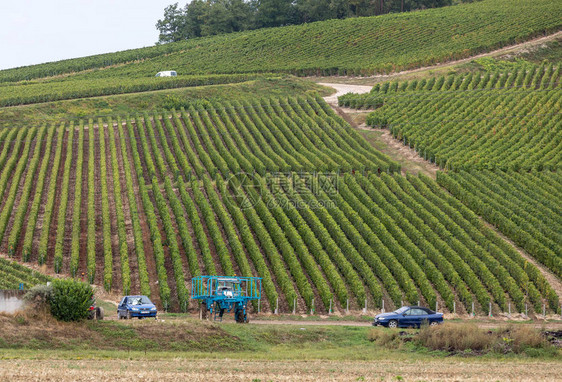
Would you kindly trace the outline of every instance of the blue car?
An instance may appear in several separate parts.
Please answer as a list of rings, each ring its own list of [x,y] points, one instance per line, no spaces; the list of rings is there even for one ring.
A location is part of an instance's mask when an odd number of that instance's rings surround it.
[[[157,315],[157,310],[156,306],[152,303],[148,297],[144,296],[125,296],[118,305],[117,312],[119,319],[132,319],[134,316],[140,319],[148,317],[153,317],[154,319]]]
[[[379,314],[374,318],[373,326],[383,326],[391,328],[404,327],[420,327],[423,323],[432,326],[440,324],[443,322],[443,313],[438,313],[424,307],[414,306],[404,306],[393,312]]]

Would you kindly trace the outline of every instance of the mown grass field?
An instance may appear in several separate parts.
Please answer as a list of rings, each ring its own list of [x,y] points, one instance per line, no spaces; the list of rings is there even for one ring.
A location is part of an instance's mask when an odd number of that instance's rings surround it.
[[[454,380],[477,381],[487,380],[534,381],[552,381],[558,377],[556,370],[561,365],[557,362],[541,361],[495,361],[491,360],[477,361],[453,359],[430,359],[401,361],[395,358],[372,361],[298,361],[273,361],[226,359],[147,360],[143,359],[125,360],[116,359],[72,360],[0,360],[1,369],[0,376],[12,380],[29,380],[33,378],[53,379],[60,381],[85,381],[93,378],[119,381],[139,378],[162,381],[206,380],[210,378],[217,381],[266,381],[270,380],[283,381],[315,381],[322,380],[345,381],[353,380],[368,381],[393,380],[413,380],[436,381]]]
[[[193,320],[169,321],[165,318],[155,321],[65,323],[29,318],[0,316],[0,377],[11,380],[41,379],[74,380],[142,378],[148,380],[176,381],[188,378],[196,380],[211,378],[219,380],[377,380],[383,379],[426,380],[498,380],[554,380],[561,362],[555,351],[545,350],[520,354],[503,354],[494,352],[484,356],[476,352],[465,352],[454,355],[444,351],[432,351],[409,342],[380,340],[395,336],[388,329],[344,326],[335,327],[260,325],[227,323],[217,324]],[[416,331],[411,331],[407,336],[414,336]]]

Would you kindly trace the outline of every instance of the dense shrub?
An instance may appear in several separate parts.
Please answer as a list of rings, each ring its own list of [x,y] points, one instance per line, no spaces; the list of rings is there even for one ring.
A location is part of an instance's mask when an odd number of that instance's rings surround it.
[[[47,303],[51,297],[53,292],[53,288],[52,285],[40,284],[42,285],[37,285],[32,288],[24,295],[24,299],[30,308],[35,310],[47,307]]]
[[[94,294],[93,288],[88,284],[68,279],[53,280],[52,287],[52,292],[48,298],[48,301],[51,313],[56,319],[63,321],[79,321],[88,317],[88,308],[92,305]]]
[[[475,324],[465,324],[461,325],[451,324],[445,324],[435,327],[425,327],[420,330],[417,339],[420,344],[430,349],[456,352],[468,350],[478,351],[482,351],[490,348],[494,342],[494,338],[478,328]]]
[[[505,354],[510,353],[527,353],[530,355],[538,354],[537,350],[544,350],[553,349],[544,336],[539,330],[527,325],[512,325],[493,331],[486,330],[478,328],[475,324],[453,324],[448,323],[434,327],[422,327],[415,339],[421,345],[433,350],[439,350],[457,353],[469,351],[481,353],[484,352],[493,352]]]

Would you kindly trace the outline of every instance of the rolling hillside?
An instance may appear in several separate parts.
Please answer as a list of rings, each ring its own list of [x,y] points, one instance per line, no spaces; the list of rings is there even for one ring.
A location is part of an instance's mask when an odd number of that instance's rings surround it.
[[[262,308],[274,310],[277,302],[286,309],[315,309],[322,312],[347,306],[397,306],[405,302],[443,306],[450,310],[471,312],[473,302],[477,311],[506,310],[508,302],[521,311],[528,302],[539,311],[545,299],[552,310],[558,309],[558,298],[539,272],[464,209],[445,207],[448,202],[431,179],[388,175],[400,168],[370,146],[319,98],[291,97],[194,104],[182,113],[148,115],[132,118],[81,122],[77,124],[5,130],[1,159],[5,165],[0,178],[2,247],[16,259],[40,263],[70,276],[85,272],[90,280],[110,290],[150,295],[165,308],[184,311],[189,308],[189,279],[200,274],[255,275],[262,277],[266,301]]]
[[[500,70],[464,72],[377,84],[369,94],[340,96],[340,106],[368,110],[367,124],[376,132],[391,131],[392,139],[442,169],[434,177],[407,174],[395,160],[373,147],[317,94],[321,87],[288,74],[367,75],[417,67],[464,57],[562,28],[562,4],[552,0],[485,0],[468,4],[404,14],[331,21],[197,39],[191,41],[0,71],[0,126],[12,127],[0,130],[0,251],[16,260],[42,265],[63,276],[82,277],[114,294],[146,293],[161,307],[173,311],[196,311],[196,303],[190,300],[190,278],[204,274],[258,276],[263,278],[262,311],[315,312],[392,308],[408,302],[460,313],[495,314],[508,310],[560,312],[561,243],[560,172],[562,145],[560,110],[560,63],[514,64]],[[22,280],[30,285],[45,279],[0,262],[0,287]],[[178,78],[154,79],[154,72],[164,69],[178,69]]]
[[[10,82],[69,74],[77,78],[151,77],[161,70],[172,68],[181,75],[271,72],[286,72],[302,75],[318,74],[363,75],[414,68],[468,56],[560,29],[562,25],[562,5],[557,0],[484,0],[461,5],[401,14],[389,14],[375,17],[325,21],[298,26],[274,28],[209,37],[145,48],[0,71],[0,82]]]
[[[377,108],[367,119],[367,124],[376,127],[388,127],[394,137],[417,151],[419,155],[443,168],[451,169],[490,168],[523,170],[538,169],[558,169],[562,164],[561,108],[560,97],[562,93],[560,64],[526,66],[516,70],[444,76],[427,80],[385,83],[374,87],[371,92],[363,95],[348,94],[339,98],[340,105],[358,108]]]
[[[444,171],[437,173],[437,182],[464,204],[488,222],[558,277],[562,276],[562,212],[560,202],[560,173],[562,162],[561,105],[560,62],[540,64],[511,64],[509,69],[437,77],[419,80],[386,82],[376,86],[367,94],[347,94],[339,98],[340,105],[360,109],[374,110],[366,117],[367,124],[377,129],[388,129],[395,138],[427,160],[440,166]]]

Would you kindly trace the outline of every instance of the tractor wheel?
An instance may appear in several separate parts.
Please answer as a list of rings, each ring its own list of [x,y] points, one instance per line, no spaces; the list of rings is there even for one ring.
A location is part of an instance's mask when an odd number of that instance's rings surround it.
[[[201,306],[201,316],[202,320],[207,320],[208,318],[209,310],[208,312],[207,306],[204,302]]]
[[[97,307],[96,310],[96,319],[99,320],[103,320],[104,318],[104,309],[101,307]]]
[[[236,322],[241,323],[249,323],[249,316],[242,311],[243,310],[239,310],[235,312],[235,318]]]
[[[244,323],[245,321],[243,311],[239,310],[238,309],[235,313],[235,321],[238,323]]]

